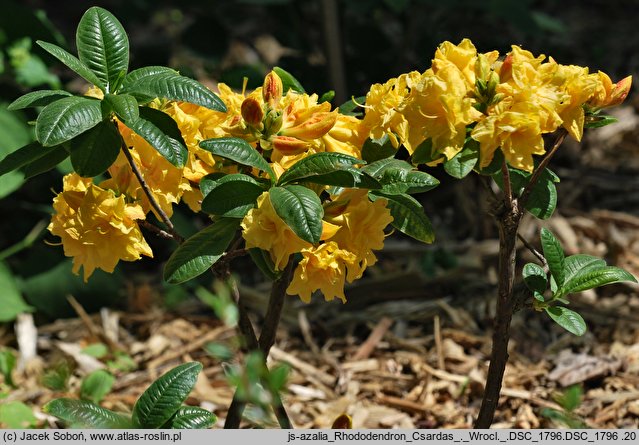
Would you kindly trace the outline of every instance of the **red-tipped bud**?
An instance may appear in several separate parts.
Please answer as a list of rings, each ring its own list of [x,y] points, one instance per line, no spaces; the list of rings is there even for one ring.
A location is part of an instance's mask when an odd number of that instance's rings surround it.
[[[514,57],[510,53],[504,60],[499,70],[499,74],[500,82],[505,82],[509,80],[512,76],[512,66]]]
[[[287,156],[294,155],[304,152],[308,147],[308,142],[298,139],[294,137],[284,136],[275,136],[272,140],[272,145],[274,149],[280,151],[282,154]]]
[[[249,97],[242,102],[241,107],[241,114],[243,119],[250,125],[254,127],[258,127],[262,124],[262,120],[264,116],[264,112],[261,105],[255,98]]]
[[[621,104],[625,100],[629,93],[632,83],[632,76],[628,76],[621,80],[614,85],[611,94],[610,99],[606,106],[615,106]]]
[[[281,78],[273,71],[269,72],[264,80],[262,92],[264,102],[272,106],[275,102],[279,101],[283,94],[283,86]]]
[[[336,123],[337,118],[337,114],[333,112],[317,112],[304,122],[294,127],[283,129],[280,133],[287,136],[291,136],[308,141],[320,138],[330,131]]]

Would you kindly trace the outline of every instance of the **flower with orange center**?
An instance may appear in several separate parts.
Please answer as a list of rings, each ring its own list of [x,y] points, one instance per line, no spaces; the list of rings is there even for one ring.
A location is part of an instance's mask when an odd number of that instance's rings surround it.
[[[97,267],[111,273],[119,260],[134,261],[140,259],[141,255],[152,257],[152,252],[142,235],[136,221],[144,218],[145,214],[140,205],[134,204],[127,204],[123,195],[116,196],[113,190],[107,190],[93,184],[90,179],[82,178],[74,173],[64,176],[63,191],[54,198],[53,206],[55,211],[48,229],[53,234],[61,238],[66,256],[73,257],[73,272],[77,274],[82,266],[85,283]]]

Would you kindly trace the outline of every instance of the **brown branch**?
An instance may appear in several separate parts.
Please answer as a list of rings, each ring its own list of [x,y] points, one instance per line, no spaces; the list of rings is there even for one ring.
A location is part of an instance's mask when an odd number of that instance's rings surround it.
[[[504,159],[501,166],[502,178],[504,194],[504,203],[507,209],[513,208],[513,196],[509,170],[505,159]]]
[[[150,189],[134,160],[130,152],[130,149],[122,138],[122,150],[132,170],[143,190],[153,208],[162,221],[168,228],[168,232],[177,243],[181,244],[184,240],[184,238],[178,234],[169,218],[160,206]]]
[[[162,238],[169,239],[175,239],[173,235],[170,233],[145,220],[138,220],[138,224],[148,230],[154,233],[158,236]]]

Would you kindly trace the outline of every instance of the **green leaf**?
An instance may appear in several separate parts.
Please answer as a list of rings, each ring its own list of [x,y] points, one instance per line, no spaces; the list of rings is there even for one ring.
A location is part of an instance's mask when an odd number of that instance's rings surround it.
[[[172,143],[175,145],[177,143],[185,147],[186,147],[186,143],[184,140],[181,132],[176,121],[169,115],[159,110],[149,107],[143,106],[145,107],[139,107],[139,111],[140,117],[150,122],[156,126],[171,139],[173,139]]]
[[[602,127],[618,122],[618,119],[612,116],[608,115],[600,115],[596,116],[589,116],[586,120],[585,125],[584,123],[584,128],[598,128]]]
[[[275,280],[279,278],[280,272],[276,270],[275,266],[269,252],[265,250],[258,248],[252,248],[248,250],[249,254],[254,263],[266,277],[271,280]]]
[[[154,73],[150,71],[146,71],[144,75],[140,75],[138,79],[133,81],[125,81],[126,87],[121,88],[121,92],[125,92],[134,95],[139,95],[162,98],[178,101],[182,101],[196,104],[215,111],[226,112],[226,105],[217,95],[195,80],[187,77],[182,76],[173,71],[158,71]]]
[[[432,139],[428,138],[415,148],[415,149],[411,157],[411,163],[415,165],[427,164],[441,158],[442,155],[433,151]]]
[[[318,103],[330,102],[334,99],[335,95],[335,91],[334,90],[330,90],[326,92],[319,98]]]
[[[96,358],[100,359],[106,357],[109,352],[107,345],[103,343],[93,343],[81,349],[82,353],[90,356]]]
[[[559,297],[573,293],[580,292],[609,284],[627,281],[637,283],[636,278],[628,272],[620,268],[612,266],[594,267],[591,266],[580,271],[574,275],[561,286],[559,288],[556,294]]]
[[[253,208],[257,199],[264,191],[261,185],[254,179],[248,175],[240,174],[230,174],[224,176],[217,181],[217,185],[212,188],[205,197],[202,202],[202,210],[212,215],[235,218],[243,218],[250,209]]]
[[[13,275],[8,267],[2,262],[0,262],[0,289],[2,293],[2,303],[0,306],[0,322],[5,322],[12,321],[20,314],[24,312],[30,312],[34,309],[26,304],[18,288]]]
[[[306,187],[298,185],[288,185],[281,187],[274,187],[269,190],[269,194],[271,202],[277,214],[291,229],[294,233],[302,239],[312,244],[317,244],[320,240],[322,229],[322,220],[324,212],[320,199],[314,192]]]
[[[382,191],[389,194],[409,194],[425,192],[430,190],[439,185],[439,181],[435,178],[427,173],[415,170],[408,170],[403,167],[391,167],[384,169],[382,176],[378,179],[382,185]]]
[[[117,117],[126,122],[138,119],[139,117],[138,102],[134,97],[128,94],[120,94],[116,95],[110,94],[106,94],[103,101],[106,104],[114,111]]]
[[[496,150],[490,163],[490,164],[485,167],[481,168],[482,167],[477,166],[478,173],[482,175],[491,176],[495,175],[499,173],[504,160],[503,152],[500,150]]]
[[[174,368],[156,380],[138,399],[133,409],[133,422],[143,428],[160,428],[176,413],[195,385],[198,374],[202,369],[202,364],[195,362],[189,362]]]
[[[444,162],[444,170],[451,176],[458,179],[461,179],[468,175],[475,167],[479,158],[479,154],[478,143],[472,140],[472,142],[468,144],[458,153],[451,159]]]
[[[36,159],[24,165],[21,169],[24,175],[24,178],[27,179],[48,171],[56,167],[61,162],[69,157],[69,151],[62,145],[51,147],[42,147],[44,153]]]
[[[560,288],[563,285],[565,277],[565,259],[563,250],[559,242],[552,233],[547,228],[541,228],[541,241],[543,253],[548,263],[549,268],[552,275],[556,283]]]
[[[291,89],[296,92],[301,93],[305,93],[304,89],[298,80],[292,75],[290,73],[279,67],[274,67],[273,71],[281,78],[283,86],[283,92],[284,96],[290,88]]]
[[[9,350],[0,350],[0,374],[4,377],[4,381],[10,386],[15,386],[12,377],[12,373],[16,365],[16,356]]]
[[[115,381],[115,377],[105,370],[96,370],[85,377],[82,382],[80,390],[80,396],[81,398],[97,404],[110,392]]]
[[[258,151],[252,147],[249,143],[244,140],[239,138],[226,137],[220,138],[208,139],[200,142],[199,146],[215,155],[234,161],[242,165],[251,166],[268,173],[273,180],[277,177],[271,167]]]
[[[76,42],[79,59],[95,73],[105,87],[105,92],[116,92],[118,81],[128,72],[129,57],[129,43],[127,34],[119,21],[107,10],[97,7],[91,7],[83,15],[78,25],[76,33]]]
[[[105,172],[115,161],[118,156],[121,147],[122,141],[121,137],[113,122],[107,121],[102,121],[95,127],[77,137],[71,141],[71,151],[70,156],[73,167],[80,176],[87,177],[92,177],[97,176]]]
[[[121,429],[132,428],[132,423],[130,419],[123,414],[117,413],[101,407],[89,401],[64,398],[59,398],[51,401],[43,406],[43,411],[56,417],[62,420],[74,428],[116,429]]]
[[[217,186],[217,181],[223,177],[227,174],[220,172],[216,172],[207,175],[201,178],[199,185],[200,191],[205,198],[213,188]]]
[[[232,218],[222,218],[189,238],[173,252],[166,264],[164,270],[164,278],[168,283],[175,284],[187,281],[205,272],[221,257],[232,240],[239,225],[240,220]]]
[[[178,409],[171,421],[171,429],[207,429],[213,426],[218,418],[215,415],[209,411],[202,408],[197,407],[183,406]]]
[[[525,285],[532,291],[542,294],[544,293],[548,285],[547,276],[542,267],[534,263],[527,263],[523,268],[522,274]]]
[[[278,184],[283,185],[292,182],[303,180],[308,180],[313,177],[324,175],[338,171],[342,171],[351,166],[364,163],[364,161],[351,156],[339,153],[323,152],[313,154],[301,159],[284,172],[279,179]]]
[[[577,313],[567,308],[560,306],[555,306],[544,309],[548,315],[559,325],[574,335],[581,336],[586,332],[587,327],[583,318]]]
[[[390,168],[396,168],[403,169],[407,171],[410,171],[414,169],[413,165],[412,165],[405,161],[397,159],[391,158],[386,158],[376,161],[362,167],[362,170],[377,179],[381,179],[385,171]]]
[[[388,135],[384,134],[381,138],[377,139],[369,138],[365,141],[362,147],[362,159],[369,163],[377,161],[381,159],[392,157],[397,153],[397,149],[393,147]]]
[[[570,281],[573,277],[590,269],[598,269],[606,266],[605,260],[593,256],[582,254],[577,254],[566,257],[564,261],[564,266],[565,274],[564,281],[566,282]]]
[[[338,108],[340,114],[349,116],[360,117],[364,114],[361,104],[364,104],[366,97],[361,95],[360,97],[354,98],[342,104]]]
[[[6,109],[13,111],[33,107],[45,106],[62,98],[72,96],[71,94],[63,90],[41,90],[28,93],[14,100]]]
[[[37,118],[35,130],[38,141],[45,146],[50,146],[57,145],[70,140],[97,125],[103,119],[100,101],[98,100],[86,97],[76,97],[74,96],[61,99],[46,106]]]
[[[131,87],[137,82],[143,82],[147,77],[151,77],[157,74],[169,73],[175,75],[179,75],[178,72],[170,68],[162,66],[149,66],[133,70],[124,77],[119,93],[128,92],[135,97],[141,102],[144,103],[152,101],[156,97],[153,95],[143,94],[132,92]]]
[[[182,167],[186,162],[188,155],[187,148],[179,141],[167,135],[163,131],[150,121],[142,117],[131,121],[125,121],[125,125],[148,142],[153,147],[166,159],[172,164],[178,167]]]
[[[381,191],[370,191],[369,196],[373,201],[379,198],[385,198],[387,201],[387,206],[393,218],[392,225],[398,230],[405,234],[425,243],[433,243],[435,236],[430,221],[426,215],[422,206],[419,202],[409,195],[403,194],[388,194]]]
[[[12,429],[20,429],[33,428],[36,424],[37,420],[32,411],[28,406],[21,402],[17,401],[11,401],[9,402],[3,402],[0,406],[0,426]]]
[[[548,219],[553,213],[557,204],[557,194],[556,187],[554,183],[559,182],[559,178],[551,170],[546,168],[540,176],[538,181],[533,188],[524,207],[532,214],[536,217],[542,219]],[[518,197],[528,184],[531,177],[531,173],[516,169],[509,166],[508,168],[513,192]],[[500,170],[492,176],[497,183],[503,190],[503,178]]]
[[[105,85],[94,72],[89,69],[83,62],[63,49],[56,45],[41,41],[35,42],[46,51],[57,59],[77,74],[82,77],[91,84],[96,86],[105,92]]]

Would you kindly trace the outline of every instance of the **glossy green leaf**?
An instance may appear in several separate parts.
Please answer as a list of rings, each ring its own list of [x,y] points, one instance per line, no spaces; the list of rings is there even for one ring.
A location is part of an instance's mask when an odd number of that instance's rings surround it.
[[[203,200],[201,206],[203,211],[212,215],[236,218],[243,218],[250,209],[253,208],[257,199],[264,191],[263,187],[253,178],[247,175],[241,174],[230,174],[222,177],[218,180],[216,185],[209,191]]]
[[[458,179],[461,179],[467,176],[475,167],[479,158],[479,154],[478,143],[474,142],[465,147],[451,159],[444,162],[444,170],[451,176]]]
[[[277,178],[271,167],[268,163],[257,150],[244,140],[239,138],[226,137],[222,138],[208,139],[200,142],[199,146],[215,155],[231,160],[243,165],[254,167],[269,174],[272,179]]]
[[[412,155],[410,160],[412,164],[416,165],[427,164],[432,162],[438,159],[442,158],[442,154],[434,152],[432,144],[432,139],[428,138],[416,147]]]
[[[164,269],[164,279],[171,284],[175,284],[187,281],[207,271],[222,255],[231,242],[240,223],[239,219],[229,218],[222,218],[189,238],[174,251],[167,262]]]
[[[564,261],[564,266],[565,274],[564,281],[567,282],[577,275],[582,273],[587,270],[592,269],[599,269],[607,265],[603,259],[588,255],[582,254],[577,254],[566,257]]]
[[[126,87],[121,88],[121,92],[125,92],[134,95],[140,95],[187,102],[202,106],[215,111],[226,112],[226,105],[217,95],[195,80],[170,71],[158,71],[153,73],[149,70],[136,80],[125,82]]]
[[[117,429],[121,429],[132,428],[132,421],[126,416],[101,407],[91,402],[84,400],[78,400],[66,398],[59,398],[49,402],[43,407],[43,411],[60,419],[73,428]]]
[[[274,67],[273,70],[280,78],[282,80],[283,88],[283,94],[285,95],[289,89],[299,93],[305,93],[304,89],[298,80],[291,74],[285,70],[279,67]]]
[[[324,212],[320,199],[313,191],[306,187],[298,185],[287,185],[282,187],[274,187],[269,190],[269,194],[272,205],[277,214],[291,229],[294,233],[302,239],[312,244],[317,244],[320,240],[322,229],[322,220]]]
[[[21,170],[26,180],[37,175],[50,171],[63,161],[69,157],[69,152],[62,144],[57,146],[49,147],[43,147],[44,153],[36,159],[22,166]]]
[[[405,169],[403,170],[409,171],[414,170],[414,166],[405,161],[397,159],[391,158],[386,158],[376,161],[362,167],[362,170],[374,177],[380,180],[384,173],[387,169],[394,168]]]
[[[557,296],[562,296],[614,283],[623,282],[637,282],[636,278],[628,272],[620,268],[612,266],[594,267],[590,267],[579,271],[563,284],[557,291]]]
[[[35,130],[38,141],[44,146],[50,146],[57,145],[70,140],[88,130],[96,126],[103,119],[100,101],[85,97],[76,97],[74,96],[61,99],[45,107],[37,118]]]
[[[62,98],[71,96],[71,94],[63,90],[41,90],[28,93],[13,101],[6,109],[13,111],[33,107],[45,106]]]
[[[135,120],[125,122],[125,125],[148,142],[152,146],[166,159],[172,164],[178,167],[182,167],[186,162],[188,155],[187,148],[179,141],[169,136],[154,124],[154,123],[141,117]]]
[[[349,100],[338,107],[339,113],[343,115],[349,116],[360,117],[364,115],[364,109],[361,104],[365,104],[366,96],[361,96],[356,98]]]
[[[81,18],[76,33],[76,43],[80,60],[95,73],[105,87],[105,92],[115,92],[118,83],[128,71],[129,57],[129,44],[128,37],[123,27],[116,17],[108,11],[102,8],[94,6],[88,9]]]
[[[525,284],[531,291],[543,294],[548,286],[547,275],[542,267],[534,263],[527,263],[523,268],[522,272],[523,278]]]
[[[398,230],[405,234],[425,243],[433,243],[435,236],[430,221],[426,215],[422,206],[419,202],[409,195],[405,194],[388,194],[381,191],[372,191],[368,193],[372,201],[382,197],[387,200],[387,206],[393,218],[392,225]]]
[[[39,142],[33,142],[9,154],[0,161],[0,176],[24,166],[44,156],[49,152],[56,149],[58,147],[43,147]]]
[[[252,248],[248,250],[249,254],[254,263],[266,277],[271,280],[275,280],[280,277],[280,272],[276,270],[274,263],[268,251],[258,248]]]
[[[215,415],[209,411],[205,409],[197,407],[184,406],[179,408],[170,422],[171,428],[174,429],[207,429],[213,426],[218,418]]]
[[[138,399],[133,409],[133,422],[143,428],[160,428],[176,413],[195,385],[199,373],[202,369],[202,364],[195,362],[189,362],[174,368],[156,380]]]
[[[378,139],[368,138],[364,143],[361,151],[362,155],[362,159],[369,163],[377,161],[381,159],[392,157],[397,153],[397,149],[392,144],[388,135],[384,134],[384,136]]]
[[[329,90],[321,95],[318,101],[318,103],[330,102],[334,99],[335,95],[335,91],[333,90]]]
[[[430,190],[439,185],[439,181],[435,178],[427,173],[415,170],[409,170],[399,167],[391,167],[384,169],[382,176],[378,179],[382,185],[382,191],[391,194],[409,194],[425,192]]]
[[[186,143],[184,140],[181,132],[176,121],[168,114],[153,108],[145,106],[139,108],[139,113],[140,117],[152,123],[170,138],[174,140],[174,144],[177,142],[186,148]]]
[[[217,181],[223,177],[227,174],[220,172],[215,172],[205,176],[200,180],[199,187],[203,197],[206,197],[213,188],[217,186]]]
[[[3,262],[0,262],[0,291],[2,294],[2,304],[0,304],[0,322],[7,322],[12,321],[20,314],[26,312],[30,312],[34,309],[26,304],[18,288],[17,284],[11,271]]]
[[[71,141],[71,150],[70,157],[74,169],[80,176],[87,177],[92,177],[97,176],[105,172],[115,161],[118,156],[122,143],[120,134],[113,123],[109,121],[102,121],[98,125],[81,135]]]
[[[547,260],[550,271],[556,283],[560,287],[563,285],[565,277],[565,261],[564,252],[559,242],[552,233],[547,228],[542,228],[540,237],[544,256]]]
[[[343,170],[351,166],[365,163],[363,161],[351,156],[339,153],[323,152],[309,155],[300,160],[294,164],[280,176],[278,183],[280,185],[307,179],[315,176],[319,176],[338,171]]]
[[[127,92],[135,97],[142,103],[146,103],[151,101],[156,98],[155,95],[143,94],[132,91],[131,87],[137,82],[143,82],[145,78],[160,74],[167,73],[175,75],[179,75],[178,72],[170,68],[162,66],[147,66],[132,71],[125,76],[120,89],[120,93]]]
[[[133,96],[126,94],[120,94],[116,95],[110,94],[106,94],[103,100],[116,115],[117,117],[126,122],[138,119],[139,117],[138,102]]]
[[[586,121],[583,128],[598,128],[606,126],[618,122],[618,119],[612,116],[608,115],[600,115],[596,116],[590,116]]]
[[[585,321],[578,313],[562,306],[553,306],[545,309],[546,313],[559,325],[574,335],[581,336],[586,332],[587,328]]]
[[[56,45],[41,41],[35,42],[46,51],[57,59],[77,74],[82,77],[91,84],[96,86],[105,92],[105,85],[89,67],[76,57]]]
[[[96,370],[85,377],[82,382],[80,390],[80,396],[82,399],[90,401],[97,404],[110,392],[115,381],[115,377],[105,370]]]

